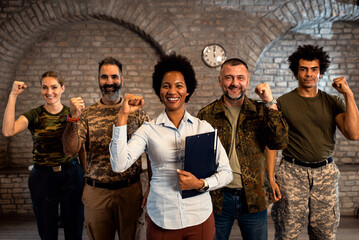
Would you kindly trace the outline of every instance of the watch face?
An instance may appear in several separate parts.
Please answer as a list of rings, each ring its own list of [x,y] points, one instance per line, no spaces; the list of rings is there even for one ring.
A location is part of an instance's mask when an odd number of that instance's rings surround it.
[[[207,66],[212,67],[217,67],[221,65],[226,59],[226,53],[223,47],[218,44],[212,44],[205,47],[202,52],[202,59]]]

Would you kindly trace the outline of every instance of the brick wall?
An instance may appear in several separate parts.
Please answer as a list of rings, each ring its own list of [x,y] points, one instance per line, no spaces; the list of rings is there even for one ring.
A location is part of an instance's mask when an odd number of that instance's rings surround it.
[[[346,74],[350,85],[358,96],[358,44],[359,34],[357,21],[359,13],[354,1],[317,0],[313,1],[275,0],[242,1],[236,0],[195,0],[181,1],[159,0],[92,0],[88,1],[78,0],[0,0],[0,103],[0,124],[1,124],[7,97],[14,79],[26,81],[30,87],[19,97],[16,111],[17,115],[43,103],[39,90],[39,76],[45,71],[52,69],[61,71],[65,78],[66,90],[63,96],[63,103],[68,104],[70,98],[79,95],[85,99],[87,106],[97,101],[100,96],[96,79],[98,61],[109,55],[119,58],[124,65],[125,86],[123,91],[143,95],[147,104],[145,109],[153,118],[163,109],[151,88],[151,75],[159,53],[175,51],[188,57],[194,66],[199,82],[198,88],[187,105],[188,112],[196,114],[200,108],[222,95],[217,83],[218,68],[212,69],[205,66],[201,59],[201,52],[205,45],[214,42],[224,45],[228,57],[240,57],[246,60],[252,73],[252,87],[263,81],[269,81],[276,97],[297,86],[287,68],[286,58],[299,44],[314,43],[323,44],[333,58],[333,64],[321,83],[322,89],[332,91],[327,80],[340,74]],[[0,213],[16,212],[20,213],[31,212],[25,203],[29,204],[28,199],[26,171],[9,170],[9,168],[27,168],[31,163],[32,142],[28,131],[9,139],[0,135],[0,156],[1,180]],[[355,164],[350,171],[342,167],[341,189],[341,202],[342,212],[350,213],[359,203],[355,177],[359,169],[358,142],[348,142],[338,133],[338,143],[335,155],[338,164]],[[17,194],[11,184],[16,182],[20,177],[23,181],[23,191],[26,196]],[[247,95],[255,97],[252,89]],[[18,206],[14,201],[21,202]]]

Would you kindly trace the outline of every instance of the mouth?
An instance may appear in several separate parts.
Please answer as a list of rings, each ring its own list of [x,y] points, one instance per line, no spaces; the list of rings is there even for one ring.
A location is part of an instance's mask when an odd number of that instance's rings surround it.
[[[46,96],[47,99],[53,99],[55,97],[53,96]]]
[[[166,98],[169,103],[173,103],[177,102],[180,98],[178,97],[174,98],[176,97],[168,97]]]

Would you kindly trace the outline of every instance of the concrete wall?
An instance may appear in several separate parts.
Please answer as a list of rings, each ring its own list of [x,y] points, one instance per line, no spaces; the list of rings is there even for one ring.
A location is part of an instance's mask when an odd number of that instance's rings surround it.
[[[43,104],[39,90],[39,76],[45,71],[52,69],[61,71],[65,78],[66,91],[63,97],[63,103],[68,105],[70,97],[79,96],[84,98],[87,106],[99,100],[100,96],[97,80],[97,63],[106,56],[118,57],[124,65],[125,86],[124,92],[143,95],[147,103],[145,110],[154,118],[163,108],[151,88],[151,79],[153,68],[160,53],[169,53],[173,51],[187,56],[194,66],[199,82],[198,88],[187,105],[188,112],[196,114],[200,108],[222,95],[217,83],[218,68],[207,68],[201,60],[201,50],[209,43],[219,43],[227,50],[227,57],[239,57],[248,62],[252,77],[252,88],[247,94],[255,98],[253,91],[255,85],[262,82],[269,82],[276,97],[296,87],[297,83],[288,70],[287,58],[300,44],[321,44],[330,54],[333,63],[319,84],[321,89],[336,94],[329,84],[333,77],[345,75],[356,96],[358,103],[359,83],[359,31],[358,22],[359,10],[355,1],[313,0],[312,1],[248,0],[190,0],[182,1],[160,0],[104,0],[100,1],[66,0],[37,1],[33,0],[0,0],[0,120],[1,125],[8,94],[14,79],[27,82],[29,89],[19,97],[16,112],[17,116],[33,107]],[[28,131],[8,139],[0,135],[0,167],[3,169],[0,174],[0,213],[31,213],[26,181],[28,173],[25,169],[31,164],[32,141]],[[348,215],[353,213],[355,207],[359,206],[359,193],[357,176],[359,169],[359,143],[345,140],[342,135],[338,133],[338,143],[334,157],[342,170],[341,187],[341,212]]]

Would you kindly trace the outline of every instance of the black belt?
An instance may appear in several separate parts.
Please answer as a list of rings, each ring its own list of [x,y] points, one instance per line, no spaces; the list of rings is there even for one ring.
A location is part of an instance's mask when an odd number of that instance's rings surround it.
[[[332,162],[333,162],[333,158],[331,157],[330,156],[327,160],[320,162],[313,163],[303,162],[300,161],[291,157],[284,156],[283,159],[288,162],[293,163],[297,165],[304,166],[304,167],[317,168],[324,166]]]
[[[89,178],[86,179],[86,183],[91,186],[101,188],[105,188],[111,190],[115,190],[123,188],[140,181],[140,176],[138,175],[134,177],[126,180],[118,181],[120,182],[104,183],[96,182]]]
[[[244,191],[244,189],[242,188],[232,188],[224,187],[224,191],[232,193],[234,195],[241,195]]]
[[[42,171],[60,172],[64,170],[69,168],[78,164],[78,161],[77,160],[70,162],[61,164],[61,165],[52,166],[40,165],[35,163],[33,164],[35,169]]]

